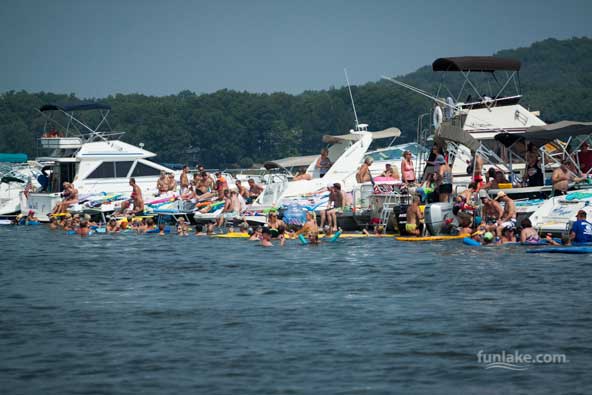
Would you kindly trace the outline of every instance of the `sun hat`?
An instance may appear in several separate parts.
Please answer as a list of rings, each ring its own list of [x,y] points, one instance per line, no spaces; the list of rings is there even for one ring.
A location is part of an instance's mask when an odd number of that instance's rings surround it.
[[[496,196],[495,199],[496,200],[498,200],[508,195],[503,191],[499,191]]]
[[[488,194],[486,190],[482,189],[479,192],[479,199],[480,199],[488,198],[489,200],[490,196]]]

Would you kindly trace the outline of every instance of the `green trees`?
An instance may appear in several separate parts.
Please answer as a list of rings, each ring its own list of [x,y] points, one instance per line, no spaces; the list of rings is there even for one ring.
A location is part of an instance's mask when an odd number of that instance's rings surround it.
[[[109,103],[113,109],[109,122],[113,129],[126,132],[123,139],[134,144],[144,143],[145,148],[158,154],[157,161],[178,163],[199,162],[209,167],[244,167],[267,160],[288,156],[314,154],[322,147],[322,134],[342,134],[354,127],[354,116],[346,87],[317,91],[306,91],[297,95],[282,93],[264,94],[222,90],[209,94],[198,94],[185,90],[176,95],[158,97],[135,94],[124,95],[120,94],[97,100]],[[549,123],[563,119],[587,121],[592,119],[592,38],[574,38],[569,40],[548,39],[526,48],[501,51],[495,55],[518,58],[522,61],[521,85],[524,96],[523,105],[532,110],[540,110],[542,118]],[[426,99],[384,80],[351,87],[360,122],[370,124],[370,130],[379,130],[394,126],[401,128],[402,135],[399,141],[410,141],[415,138],[417,117],[431,108],[431,103]],[[42,118],[34,111],[43,104],[76,102],[80,100],[73,95],[59,95],[45,92],[33,93],[9,91],[0,95],[0,152],[24,152],[32,156],[36,155],[36,138],[40,136],[43,126]],[[422,67],[413,73],[398,77],[411,84],[435,93],[439,77],[428,67]],[[90,113],[81,116],[93,117]]]

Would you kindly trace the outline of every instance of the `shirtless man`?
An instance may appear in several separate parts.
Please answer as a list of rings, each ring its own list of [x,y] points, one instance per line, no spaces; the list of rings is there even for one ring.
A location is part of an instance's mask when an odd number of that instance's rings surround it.
[[[499,191],[495,199],[496,201],[504,203],[504,207],[501,215],[497,222],[497,226],[496,231],[498,237],[501,237],[502,232],[504,228],[509,227],[516,228],[516,207],[514,202],[504,191]]]
[[[240,180],[236,180],[235,184],[237,188],[238,194],[244,198],[245,200],[249,198],[249,193],[246,187],[242,185],[241,181]]]
[[[343,207],[345,206],[346,198],[345,193],[341,189],[341,185],[335,182],[329,190],[330,192],[328,204],[328,208],[321,212],[321,227],[324,223],[325,216],[327,220],[327,223],[333,232],[337,232],[337,223],[336,212],[343,212]]]
[[[476,185],[476,190],[478,191],[483,185],[483,178],[482,174],[483,164],[483,159],[479,154],[475,154],[474,162],[473,177],[473,181]]]
[[[560,167],[554,170],[552,175],[553,191],[554,196],[567,194],[568,187],[570,181],[580,182],[584,180],[585,178],[576,177],[574,174],[569,171],[568,164],[568,160],[563,160]]]
[[[360,167],[356,175],[356,179],[358,183],[360,183],[372,181],[372,177],[369,168],[373,162],[373,159],[370,157],[366,157],[363,164]]]
[[[175,179],[174,174],[171,172],[169,172],[166,177],[167,192],[175,191],[176,189],[177,183]]]
[[[318,227],[315,220],[314,213],[315,212],[309,211],[306,214],[306,221],[300,230],[299,230],[294,234],[296,235],[313,233],[318,234]]]
[[[189,166],[185,165],[186,166],[183,166],[182,172],[180,176],[180,181],[181,193],[183,193],[189,186],[188,171],[189,173]]]
[[[492,231],[496,229],[498,220],[501,218],[504,211],[501,206],[497,201],[490,198],[490,197],[483,188],[479,193],[479,197],[482,203],[482,217],[485,223],[487,231]]]
[[[260,242],[262,247],[272,247],[273,245],[271,242],[271,231],[268,227],[264,227],[262,231],[261,241]]]
[[[218,195],[218,198],[221,199],[224,197],[224,192],[228,190],[228,184],[226,178],[222,175],[223,174],[219,171],[215,173],[216,177],[216,186],[215,188]]]
[[[250,178],[249,180],[248,178],[249,192],[249,199],[254,200],[263,192],[264,188],[262,185],[255,183],[254,179]]]
[[[406,223],[405,228],[406,232],[412,235],[417,236],[421,236],[420,223],[421,219],[423,219],[423,215],[419,207],[420,200],[420,196],[413,196],[412,204],[408,207],[406,215]]]
[[[157,185],[156,185],[159,195],[168,192],[168,182],[166,172],[163,170],[161,170],[159,178],[157,181]]]
[[[133,210],[134,214],[139,214],[143,213],[144,209],[144,203],[142,195],[141,189],[136,183],[135,178],[130,178],[129,184],[132,188],[132,192],[129,200],[122,203],[121,206],[121,212],[123,212],[130,207],[132,202],[134,206]]]
[[[81,236],[84,237],[89,235],[90,231],[89,225],[87,221],[85,220],[84,220],[80,222],[80,225],[76,232]]]

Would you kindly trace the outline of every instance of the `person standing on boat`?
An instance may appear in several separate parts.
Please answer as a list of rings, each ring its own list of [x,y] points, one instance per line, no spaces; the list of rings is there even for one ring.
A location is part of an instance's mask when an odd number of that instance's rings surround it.
[[[328,156],[329,152],[327,148],[323,148],[320,153],[320,157],[317,160],[315,167],[319,169],[319,176],[322,178],[328,171],[331,167],[332,163]]]
[[[570,241],[577,243],[588,243],[592,242],[592,223],[587,221],[587,213],[583,210],[579,210],[576,217],[577,220],[573,223],[572,228],[570,232]]]
[[[576,177],[568,168],[568,160],[564,159],[561,163],[560,167],[554,170],[552,175],[553,191],[553,196],[566,195],[569,187],[569,182],[574,181],[579,182],[585,179],[585,178]]]
[[[451,169],[447,164],[445,159],[443,155],[438,155],[434,162],[435,170],[438,177],[437,186],[438,184],[438,193],[440,202],[448,202],[452,193],[452,185],[453,181]]]
[[[169,172],[167,176],[167,184],[168,188],[167,192],[174,192],[176,189],[177,183],[175,179],[174,173],[170,172]]]
[[[373,159],[370,157],[366,157],[363,164],[360,167],[356,175],[356,180],[358,183],[362,183],[372,181],[372,176],[370,172],[370,167],[373,163]]]
[[[183,166],[182,172],[180,176],[180,194],[183,194],[188,189],[189,185],[189,179],[188,177],[189,167],[190,166],[187,165]]]
[[[163,170],[161,170],[159,178],[157,181],[157,188],[159,195],[164,194],[168,192],[168,182],[166,172]]]
[[[402,182],[407,184],[411,184],[415,183],[416,179],[415,175],[414,166],[412,160],[412,153],[408,150],[404,152],[402,161],[401,162],[401,166]]]

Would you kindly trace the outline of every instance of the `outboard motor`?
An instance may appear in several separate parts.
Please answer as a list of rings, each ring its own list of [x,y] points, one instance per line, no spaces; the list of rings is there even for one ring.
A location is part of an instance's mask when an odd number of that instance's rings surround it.
[[[448,203],[433,203],[426,206],[424,211],[425,223],[428,230],[430,234],[434,236],[443,234],[443,229],[445,226],[445,222],[447,218],[453,218],[452,208],[453,208],[452,204]]]

